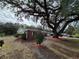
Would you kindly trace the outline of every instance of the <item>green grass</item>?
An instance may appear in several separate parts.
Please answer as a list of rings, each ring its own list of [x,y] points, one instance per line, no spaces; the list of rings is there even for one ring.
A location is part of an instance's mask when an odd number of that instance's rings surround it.
[[[75,34],[75,35],[72,36],[78,38],[79,38],[79,34]]]
[[[79,40],[77,39],[72,39],[66,38],[63,40],[66,40],[75,44],[79,44]]]

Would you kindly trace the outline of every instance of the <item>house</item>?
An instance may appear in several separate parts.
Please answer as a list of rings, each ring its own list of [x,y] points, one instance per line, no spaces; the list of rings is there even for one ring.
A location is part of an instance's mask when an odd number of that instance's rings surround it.
[[[26,35],[24,37],[26,36],[26,40],[30,40],[28,41],[33,40],[37,39],[36,38],[36,35],[38,35],[38,33],[41,33],[45,35],[48,33],[45,31],[39,30],[35,28],[36,29],[32,28],[25,29],[23,28],[19,28],[17,32],[19,34],[24,34],[25,32]]]
[[[47,33],[44,31],[36,29],[27,29],[25,30],[26,36],[26,40],[35,40],[37,35],[40,33],[44,35],[44,37]]]

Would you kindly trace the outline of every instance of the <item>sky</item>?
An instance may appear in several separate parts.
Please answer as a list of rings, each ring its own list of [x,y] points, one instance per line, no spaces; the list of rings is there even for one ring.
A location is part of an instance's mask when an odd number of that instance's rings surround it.
[[[11,10],[4,8],[5,9],[0,9],[0,22],[5,22],[3,23],[10,22],[15,23],[26,24],[30,26],[33,25],[31,26],[36,26],[41,25],[39,21],[36,23],[32,21],[31,20],[30,18],[29,22],[27,19],[23,19],[23,21],[21,21],[17,20],[17,18],[13,12],[11,12]]]

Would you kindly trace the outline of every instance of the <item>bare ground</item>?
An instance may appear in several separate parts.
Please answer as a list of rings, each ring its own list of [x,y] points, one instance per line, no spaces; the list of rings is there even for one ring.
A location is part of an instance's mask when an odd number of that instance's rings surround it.
[[[63,44],[62,45],[62,40],[56,39],[57,38],[48,37],[46,38],[47,40],[43,42],[43,45],[47,46],[48,48],[49,49],[55,53],[62,56],[63,57],[65,57],[67,59],[79,59],[79,49],[75,49],[75,47],[73,48],[70,47]],[[69,44],[72,42],[67,42],[65,40],[66,44],[70,43]],[[72,44],[72,46],[73,46],[73,45]],[[78,47],[79,47],[79,46],[78,45]]]
[[[1,49],[0,47],[0,59],[34,59],[36,58],[32,55],[34,55],[30,49],[26,46],[20,42],[15,42],[15,40],[16,38],[12,36],[6,36],[8,37],[4,37],[0,38],[1,39],[3,39],[5,43]]]
[[[6,36],[8,37],[4,37],[0,38],[0,39],[4,40],[5,43],[1,49],[0,47],[0,59],[60,59],[62,58],[51,51],[47,48],[46,47],[40,48],[35,47],[34,43],[36,42],[31,42],[23,41],[19,39],[20,40],[16,40],[16,38],[12,36]]]
[[[19,40],[16,40],[16,38],[12,36],[2,37],[2,38],[0,38],[0,39],[3,39],[5,43],[2,48],[0,48],[0,59],[65,59],[65,58],[62,57],[62,56],[59,55],[59,54],[55,53],[56,52],[56,49],[59,49],[59,47],[58,46],[55,46],[53,45],[51,46],[52,49],[52,46],[53,46],[54,51],[51,50],[51,49],[49,49],[50,48],[50,45],[51,43],[44,42],[44,44],[47,44],[46,47],[39,48],[35,47],[34,43],[35,44],[35,42],[32,41],[31,42],[23,41],[19,39]],[[49,46],[49,47],[48,46]],[[67,58],[66,59],[67,59]]]

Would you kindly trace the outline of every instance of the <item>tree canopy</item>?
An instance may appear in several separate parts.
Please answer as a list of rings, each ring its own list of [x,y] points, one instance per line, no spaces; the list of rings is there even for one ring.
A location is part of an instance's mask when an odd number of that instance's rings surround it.
[[[2,6],[3,4],[3,8],[5,6],[9,6],[11,9],[15,11],[15,14],[20,18],[18,19],[22,19],[22,17],[23,17],[27,18],[32,17],[32,20],[37,22],[37,20],[40,20],[41,21],[41,25],[42,23],[45,27],[45,25],[52,29],[52,32],[56,35],[58,35],[62,33],[69,23],[79,20],[79,0],[0,0],[0,5]]]
[[[16,34],[17,30],[18,30],[19,26],[18,24],[8,23],[0,23],[0,36],[2,32],[4,35],[11,35]]]

